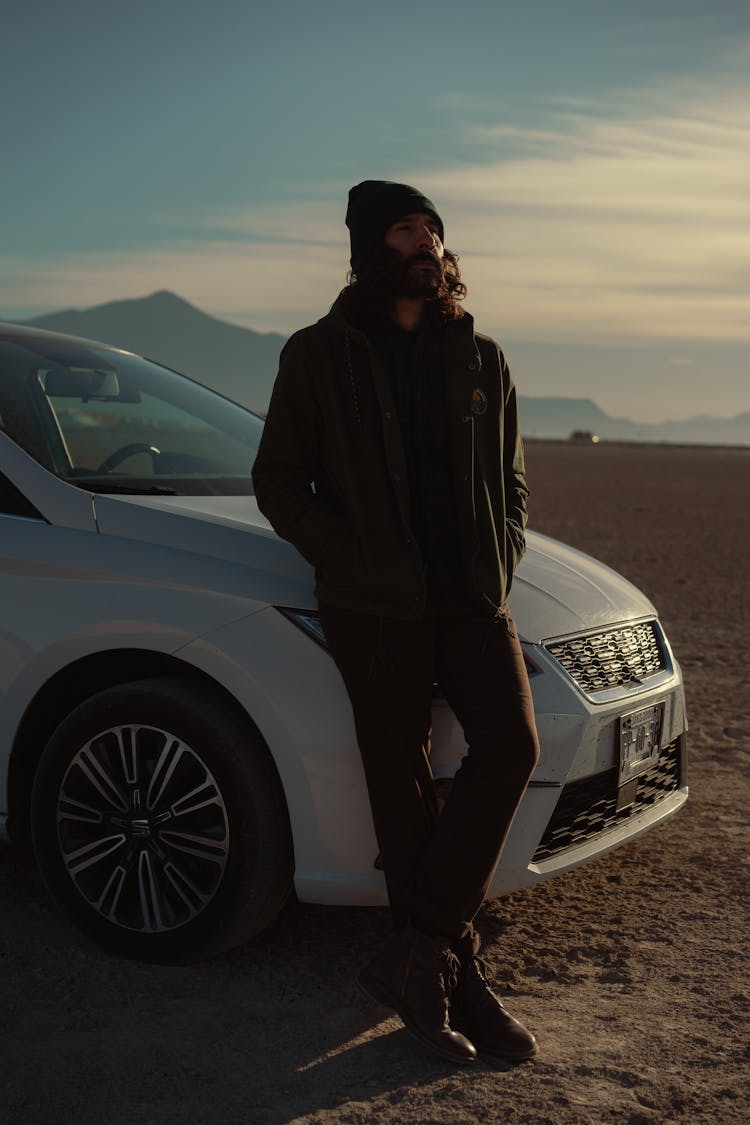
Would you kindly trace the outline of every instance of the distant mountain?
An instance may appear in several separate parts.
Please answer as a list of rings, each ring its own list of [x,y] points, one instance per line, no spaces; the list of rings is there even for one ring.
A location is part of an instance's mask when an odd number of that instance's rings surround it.
[[[566,439],[575,431],[587,431],[603,440],[705,444],[750,445],[750,411],[731,418],[712,417],[705,415],[682,421],[670,421],[654,423],[637,423],[627,419],[610,417],[591,399],[518,396],[522,430],[528,437]]]
[[[278,366],[278,357],[286,337],[275,333],[258,333],[212,317],[168,291],[159,291],[145,298],[112,302],[83,310],[68,310],[35,318],[24,323],[48,329],[83,336],[135,351],[184,373],[255,411],[265,413]],[[703,416],[680,422],[635,423],[627,419],[609,417],[593,400],[582,398],[520,396],[519,405],[523,432],[529,437],[567,439],[573,431],[589,431],[605,440],[664,441],[683,443],[750,445],[750,411],[729,419]]]
[[[82,336],[134,351],[196,379],[254,410],[265,412],[278,366],[278,357],[286,337],[275,333],[257,333],[210,316],[168,291],[160,291],[141,299],[121,300],[82,310],[67,310],[23,322],[42,328]]]
[[[575,430],[587,431],[602,436],[607,425],[613,421],[603,410],[590,399],[561,397],[535,397],[519,396],[519,408],[523,430],[531,436],[544,437],[567,437]],[[633,423],[618,420],[618,424],[629,426]]]

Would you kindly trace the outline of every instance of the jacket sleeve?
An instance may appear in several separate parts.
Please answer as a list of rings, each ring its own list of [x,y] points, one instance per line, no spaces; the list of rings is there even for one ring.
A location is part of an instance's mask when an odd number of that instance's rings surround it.
[[[527,521],[527,499],[529,491],[526,481],[523,446],[519,426],[517,395],[505,358],[501,356],[503,381],[505,395],[504,414],[504,479],[506,514],[506,537],[510,547],[514,570],[520,561],[525,551],[525,529]]]
[[[308,350],[303,333],[296,333],[287,343],[281,353],[280,364],[257,456],[252,471],[253,485],[259,508],[279,535],[291,542],[312,565],[318,566],[325,551],[342,547],[350,538],[345,520],[330,501],[315,492],[315,483],[320,474],[321,422]]]

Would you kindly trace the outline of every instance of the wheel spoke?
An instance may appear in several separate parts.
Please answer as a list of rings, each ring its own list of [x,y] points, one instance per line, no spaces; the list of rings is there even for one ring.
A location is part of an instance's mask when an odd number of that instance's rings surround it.
[[[136,786],[138,782],[139,766],[136,750],[136,740],[134,728],[130,727],[119,727],[115,732],[118,740],[120,757],[123,773],[126,783],[130,786]]]
[[[76,876],[94,864],[100,862],[114,852],[126,842],[126,837],[124,833],[118,833],[97,839],[69,853],[63,855],[67,867],[72,876]]]
[[[206,780],[188,793],[172,804],[171,809],[172,813],[175,818],[187,815],[211,805],[223,805],[215,785],[212,781]]]
[[[66,795],[62,793],[58,806],[58,819],[78,821],[90,824],[98,824],[103,822],[103,813],[93,806]]]
[[[151,854],[147,849],[143,849],[138,858],[138,880],[139,896],[143,920],[143,928],[149,931],[160,931],[166,928],[162,915],[162,900],[159,885],[158,875],[154,868],[154,862]]]
[[[160,840],[165,844],[178,850],[212,862],[222,863],[226,857],[227,851],[227,843],[226,836],[221,840],[217,841],[205,836],[170,830],[160,832]]]
[[[111,874],[100,897],[94,904],[99,911],[111,920],[114,918],[120,899],[127,875],[127,870],[123,865],[118,865]]]
[[[128,810],[128,801],[118,786],[98,758],[93,753],[93,742],[79,754],[77,760],[79,767],[87,778],[108,804],[123,812]]]
[[[195,912],[208,902],[212,895],[202,893],[184,871],[170,860],[163,868],[164,874],[176,892],[191,912]]]
[[[171,779],[184,751],[182,744],[178,739],[170,739],[169,743],[163,749],[156,763],[147,792],[146,803],[147,809],[151,810],[157,805]]]

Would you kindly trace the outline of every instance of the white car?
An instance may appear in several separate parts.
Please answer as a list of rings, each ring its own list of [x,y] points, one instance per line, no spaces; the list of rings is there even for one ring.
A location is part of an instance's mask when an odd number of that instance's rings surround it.
[[[83,340],[14,326],[0,326],[0,829],[33,852],[51,892],[78,923],[107,947],[151,960],[183,960],[220,951],[255,934],[272,921],[293,888],[303,902],[385,905],[387,899],[348,699],[317,620],[312,570],[292,546],[278,538],[256,508],[249,476],[263,420],[212,391],[128,352]],[[530,672],[542,753],[489,890],[491,898],[561,873],[631,839],[678,810],[687,797],[684,699],[681,675],[651,602],[617,573],[571,548],[532,532],[510,598]],[[466,749],[459,726],[435,686],[432,764],[439,787],[448,786]]]

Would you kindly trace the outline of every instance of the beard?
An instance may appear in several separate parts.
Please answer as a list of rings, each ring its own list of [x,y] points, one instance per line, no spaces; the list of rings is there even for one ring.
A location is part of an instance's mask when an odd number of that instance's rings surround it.
[[[429,303],[429,310],[445,321],[458,320],[464,313],[459,303],[466,294],[466,288],[461,279],[456,256],[446,249],[444,258],[440,259],[428,251],[406,258],[382,243],[368,255],[353,262],[347,285],[342,294],[342,311],[353,326],[365,330],[390,323],[393,319],[394,303],[401,295],[424,300]]]
[[[431,299],[437,298],[444,279],[444,270],[443,261],[430,251],[424,250],[409,256],[404,256],[389,246],[383,244],[373,253],[370,265],[371,276],[375,283],[391,296],[398,298]]]

